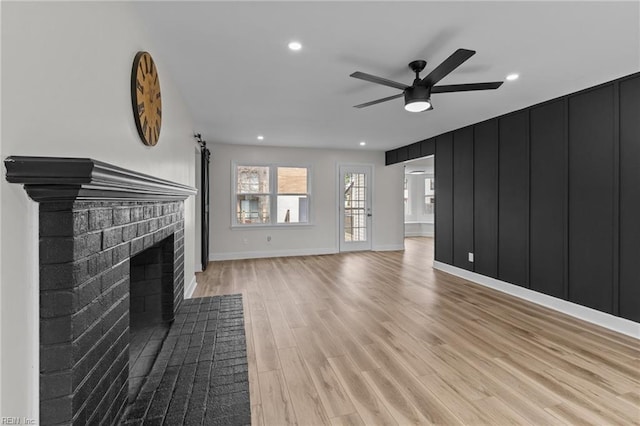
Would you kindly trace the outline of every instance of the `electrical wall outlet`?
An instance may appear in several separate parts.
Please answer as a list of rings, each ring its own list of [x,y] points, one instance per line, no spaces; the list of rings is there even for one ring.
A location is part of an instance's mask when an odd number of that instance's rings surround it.
[[[468,254],[468,261],[472,263],[474,262],[474,253],[470,252]]]

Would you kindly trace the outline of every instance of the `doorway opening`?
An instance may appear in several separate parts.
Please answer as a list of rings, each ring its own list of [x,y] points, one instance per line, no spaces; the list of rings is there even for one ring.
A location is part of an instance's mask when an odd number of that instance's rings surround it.
[[[414,237],[422,237],[433,238],[435,234],[435,204],[436,200],[435,185],[435,171],[434,162],[435,156],[431,155],[406,162],[405,167],[403,193],[404,191],[404,234],[405,238]]]

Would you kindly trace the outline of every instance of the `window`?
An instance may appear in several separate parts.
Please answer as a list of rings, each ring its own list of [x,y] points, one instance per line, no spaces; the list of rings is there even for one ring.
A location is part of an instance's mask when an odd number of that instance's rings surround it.
[[[236,173],[237,180],[236,193],[236,224],[243,224],[270,223],[270,172],[269,167],[245,166],[237,166]]]
[[[405,216],[410,215],[409,204],[409,197],[408,184],[408,180],[406,176],[404,179],[404,208]]]
[[[434,177],[425,178],[424,183],[424,212],[429,219],[433,220],[434,213],[435,209],[435,188]]]
[[[309,167],[236,165],[234,167],[234,184],[235,200],[234,225],[254,225],[258,224],[269,225],[283,225],[295,223],[309,223],[309,201],[310,197],[309,184]]]

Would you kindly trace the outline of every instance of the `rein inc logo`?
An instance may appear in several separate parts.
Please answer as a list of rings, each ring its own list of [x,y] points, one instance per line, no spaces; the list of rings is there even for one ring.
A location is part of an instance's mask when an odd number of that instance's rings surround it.
[[[0,420],[0,424],[5,425],[36,425],[37,423],[35,419],[33,419],[25,417],[1,417]]]

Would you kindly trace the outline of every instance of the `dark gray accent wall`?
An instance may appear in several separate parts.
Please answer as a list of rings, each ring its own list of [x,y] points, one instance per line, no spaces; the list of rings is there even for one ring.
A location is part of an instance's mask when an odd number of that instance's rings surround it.
[[[567,235],[566,205],[567,191],[567,127],[566,113],[567,101],[559,100],[530,109],[530,116],[530,288],[549,295],[566,299],[568,295],[565,274]]]
[[[473,253],[473,172],[474,168],[473,153],[473,127],[467,127],[453,132],[453,252],[453,264],[458,267],[473,271],[473,264],[468,259],[468,253]]]
[[[388,151],[385,154],[385,164],[388,165],[395,164],[399,162],[430,156],[435,154],[435,138],[429,138],[407,146]]]
[[[499,159],[498,164],[499,186],[498,215],[498,278],[503,281],[523,286],[528,288],[528,236],[529,190],[528,111],[522,111],[499,118]]]
[[[435,229],[436,260],[635,321],[640,322],[640,149],[640,72],[632,75],[423,141],[435,140],[436,218]],[[387,152],[387,165],[408,160],[408,146]],[[475,263],[467,262],[467,252],[474,252]]]
[[[608,313],[613,313],[613,229],[614,208],[613,204],[614,186],[613,152],[614,148],[613,85],[607,85],[569,98],[569,286],[569,300]]]
[[[474,155],[474,258],[475,272],[494,278],[498,278],[498,120],[494,119],[476,125],[474,131],[474,140],[475,144]]]
[[[435,234],[439,236],[435,241],[435,259],[444,263],[453,264],[453,161],[453,141],[452,134],[448,133],[440,136],[436,140],[436,146],[435,167],[438,178],[435,181],[435,192],[442,198],[436,198],[435,218]]]
[[[619,102],[620,124],[620,253],[619,315],[632,321],[640,322],[640,195],[640,76],[620,82]]]

